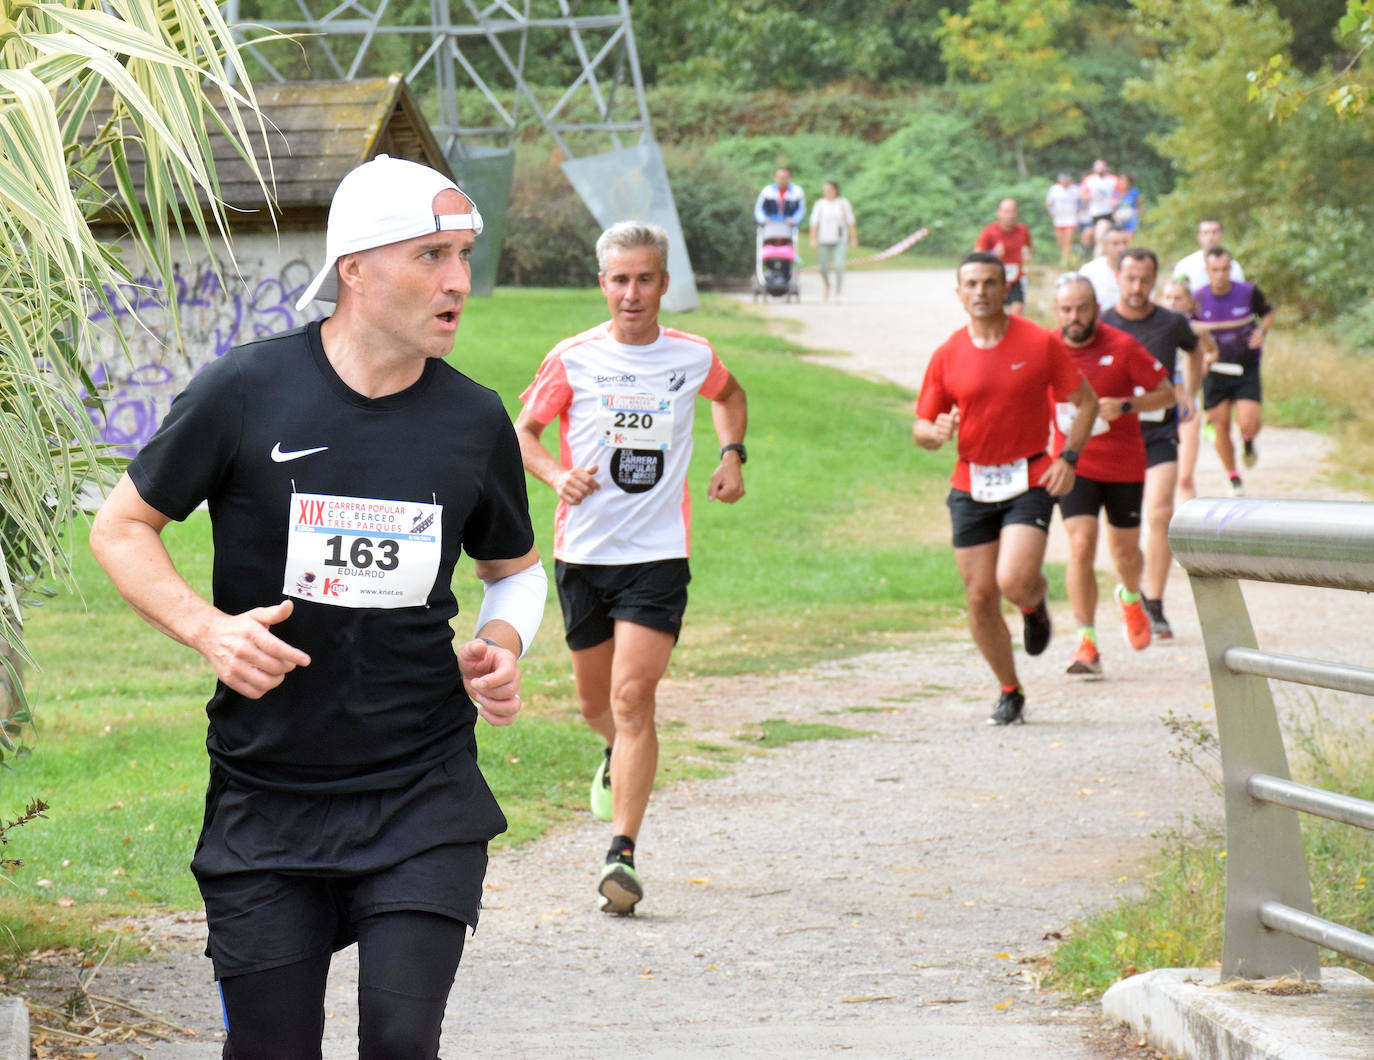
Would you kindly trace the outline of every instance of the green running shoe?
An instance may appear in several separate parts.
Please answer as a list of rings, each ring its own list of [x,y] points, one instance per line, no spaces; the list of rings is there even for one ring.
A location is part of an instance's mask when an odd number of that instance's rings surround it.
[[[634,867],[619,861],[611,861],[604,866],[598,889],[601,896],[600,905],[601,912],[621,916],[633,915],[636,904],[644,897],[642,884]]]
[[[608,822],[612,820],[613,808],[609,767],[612,748],[606,747],[603,761],[599,764],[590,788],[590,810],[595,818]]]

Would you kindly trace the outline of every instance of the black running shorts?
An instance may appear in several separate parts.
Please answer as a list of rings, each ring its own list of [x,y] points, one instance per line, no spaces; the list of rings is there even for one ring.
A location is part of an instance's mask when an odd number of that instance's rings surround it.
[[[1140,524],[1144,482],[1102,482],[1079,475],[1069,493],[1058,499],[1062,517],[1066,519],[1086,515],[1095,518],[1104,508],[1110,525],[1119,529],[1137,528]]]
[[[578,651],[593,647],[613,638],[615,620],[624,620],[679,637],[688,597],[689,565],[686,557],[624,565],[601,565],[555,562],[555,580],[565,624],[565,638],[570,650]]]
[[[1019,304],[1024,304],[1026,300],[1025,287],[1023,278],[1020,278],[1008,284],[1007,291],[1004,301],[1004,305]]]
[[[1262,392],[1259,365],[1247,366],[1242,374],[1238,376],[1209,371],[1203,378],[1203,406],[1207,411],[1225,401],[1248,400],[1262,403]]]
[[[1147,468],[1166,463],[1177,462],[1178,437],[1176,423],[1172,421],[1161,423],[1142,423],[1141,427],[1146,449],[1146,464]]]
[[[947,501],[951,516],[954,548],[963,548],[986,544],[998,540],[1004,525],[1019,524],[1030,525],[1047,532],[1053,511],[1054,500],[1043,487],[1033,487],[1018,496],[1005,501],[993,502],[978,502],[966,491],[951,489]]]
[[[212,959],[216,979],[264,971],[339,950],[356,941],[356,923],[373,914],[400,910],[425,911],[476,926],[488,856],[485,842],[435,846],[388,868],[366,875],[346,876],[261,870],[199,879],[210,934],[206,952]]]

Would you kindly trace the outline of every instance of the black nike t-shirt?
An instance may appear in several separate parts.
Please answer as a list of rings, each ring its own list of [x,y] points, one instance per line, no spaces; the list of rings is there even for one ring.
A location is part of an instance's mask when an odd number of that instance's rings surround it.
[[[462,686],[449,623],[459,610],[450,583],[461,551],[477,559],[517,559],[534,546],[518,442],[499,397],[438,360],[427,361],[420,380],[402,392],[371,400],[351,390],[332,370],[315,324],[234,349],[203,369],[174,402],[165,421],[127,470],[144,501],[177,521],[207,500],[214,530],[213,600],[229,614],[294,598],[294,614],[272,631],[312,658],[259,700],[250,700],[220,684],[207,706],[211,762],[234,781],[252,788],[310,795],[402,788],[455,755],[473,756],[475,709]]]

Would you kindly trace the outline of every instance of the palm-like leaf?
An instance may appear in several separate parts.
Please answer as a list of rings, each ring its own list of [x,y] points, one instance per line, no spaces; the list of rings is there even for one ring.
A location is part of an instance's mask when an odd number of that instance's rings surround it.
[[[110,470],[113,460],[102,452],[82,397],[92,390],[84,369],[102,336],[86,321],[97,309],[110,313],[126,301],[132,267],[145,270],[162,289],[173,289],[172,263],[177,244],[190,241],[215,254],[212,239],[227,232],[206,130],[213,124],[258,173],[249,129],[263,127],[249,84],[228,28],[213,0],[68,0],[64,3],[7,4],[8,21],[0,19],[0,630],[11,649],[23,658],[21,607],[49,576],[69,582],[70,562],[63,550],[63,528],[95,481]],[[98,239],[90,225],[96,216],[124,218],[130,238],[122,254]],[[114,107],[93,138],[89,119],[98,96]],[[9,737],[0,726],[0,748],[10,748]]]

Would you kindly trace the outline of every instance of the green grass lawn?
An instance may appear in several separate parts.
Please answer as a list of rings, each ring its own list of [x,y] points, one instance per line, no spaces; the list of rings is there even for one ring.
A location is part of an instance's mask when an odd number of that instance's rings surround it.
[[[703,309],[667,322],[708,336],[749,394],[747,496],[735,506],[703,502],[717,447],[705,403],[700,403],[692,481],[694,503],[691,605],[671,675],[767,671],[890,643],[891,634],[957,621],[963,601],[941,502],[953,453],[929,454],[911,444],[910,394],[803,362],[748,309],[724,298],[706,297]],[[28,615],[28,643],[41,668],[27,679],[38,723],[29,755],[9,759],[0,774],[0,818],[14,819],[32,796],[49,802],[48,818],[11,831],[4,854],[24,862],[0,894],[0,923],[39,913],[80,923],[108,910],[125,912],[146,906],[195,907],[199,902],[187,865],[199,826],[206,772],[204,706],[212,680],[198,656],[146,627],[120,600],[88,555],[83,524],[71,541],[81,594],[61,596]],[[556,601],[551,598],[541,635],[524,662],[527,711],[510,730],[479,729],[483,768],[512,823],[505,843],[527,840],[581,811],[598,741],[578,719]],[[464,372],[501,393],[512,413],[543,356],[558,340],[605,318],[605,303],[594,291],[506,290],[468,305],[452,360]],[[815,733],[781,727],[764,740],[744,733],[735,747],[704,744],[683,729],[665,731],[663,778],[711,769],[743,752]],[[209,518],[200,513],[167,529],[166,540],[182,571],[202,591],[209,585]],[[553,493],[531,478],[529,496],[539,545],[551,569]],[[481,591],[466,563],[459,573],[459,636],[468,636]]]

